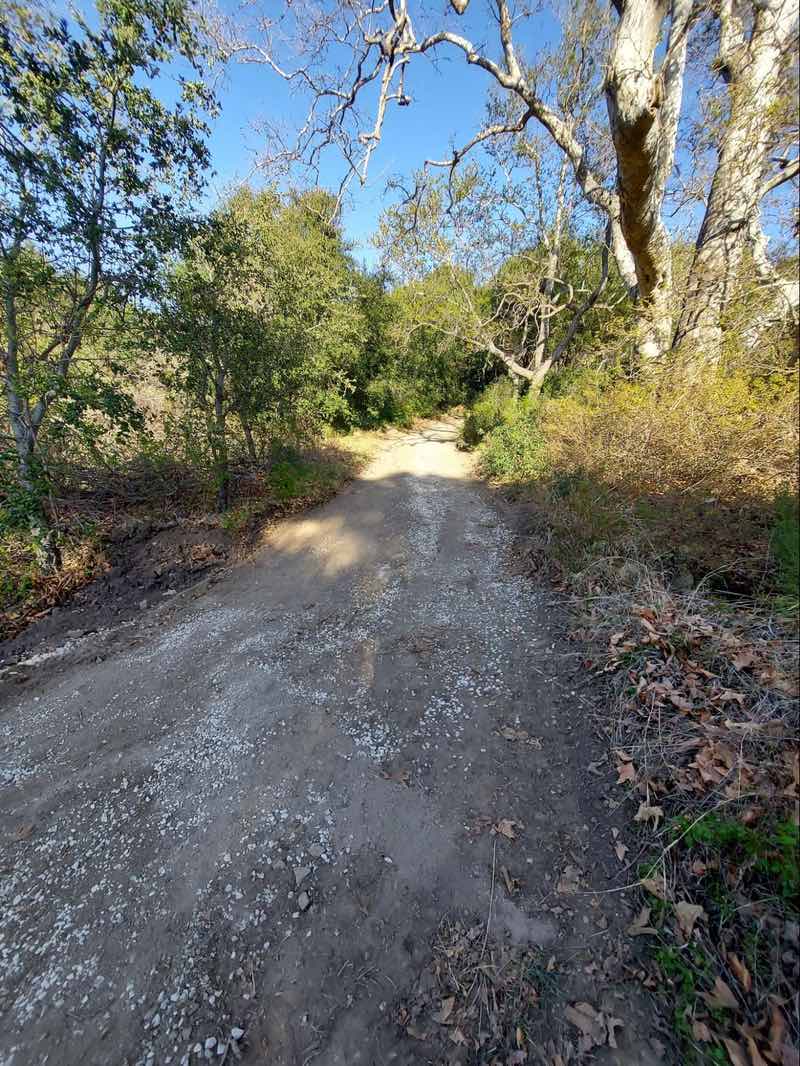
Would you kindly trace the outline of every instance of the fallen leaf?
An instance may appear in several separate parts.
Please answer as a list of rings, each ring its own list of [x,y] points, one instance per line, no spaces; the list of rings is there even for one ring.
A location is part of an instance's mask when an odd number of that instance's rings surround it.
[[[30,838],[33,833],[35,826],[33,823],[19,825],[14,833],[14,838],[18,841],[22,841]]]
[[[410,771],[406,769],[398,769],[388,772],[385,771],[381,773],[381,777],[387,780],[410,787]]]
[[[728,1053],[732,1066],[750,1066],[747,1055],[741,1044],[729,1038],[725,1037],[723,1042]]]
[[[740,692],[728,689],[725,689],[716,696],[716,701],[722,703],[731,702],[735,702],[739,704],[739,706],[743,706],[746,700],[746,695]]]
[[[749,1066],[768,1066],[767,1062],[760,1053],[753,1037],[749,1034],[745,1036],[749,1058]]]
[[[432,1015],[433,1020],[441,1024],[446,1024],[452,1013],[455,1003],[455,997],[449,997],[442,1000],[440,1010]]]
[[[468,1040],[467,1038],[460,1028],[456,1028],[449,1033],[449,1037],[450,1041],[457,1045],[468,1045]]]
[[[653,895],[663,900],[668,900],[668,891],[665,882],[663,878],[646,878],[639,882],[642,887]]]
[[[519,880],[510,875],[506,866],[501,866],[501,873],[509,896],[514,895],[519,889],[520,885]]]
[[[531,736],[526,730],[515,726],[506,725],[495,731],[498,735],[511,742],[521,742],[529,746],[541,749],[542,743],[540,738]]]
[[[654,828],[657,828],[660,820],[664,815],[663,807],[657,806],[652,806],[645,802],[642,802],[634,819],[635,822],[646,822],[653,821]]]
[[[616,1030],[624,1027],[624,1024],[621,1019],[607,1016],[606,1021],[608,1036],[608,1043],[611,1048],[616,1049],[618,1046],[616,1040]]]
[[[522,828],[521,823],[510,819],[502,819],[493,826],[493,832],[511,840],[516,839],[515,828]]]
[[[678,921],[678,926],[686,943],[690,939],[695,923],[701,918],[705,916],[706,912],[702,906],[689,903],[690,902],[682,901],[675,904],[675,910]]]
[[[605,1045],[607,1038],[607,1029],[604,1016],[589,1004],[584,1002],[577,1002],[566,1007],[564,1013],[566,1019],[582,1033],[590,1042],[588,1047]]]
[[[770,1027],[768,1037],[770,1045],[770,1052],[774,1061],[779,1062],[781,1061],[786,1031],[786,1021],[780,1007],[773,1003],[771,1006]]]
[[[734,952],[727,952],[727,960],[732,971],[743,989],[746,993],[750,993],[752,986],[752,977],[747,967]]]
[[[406,1026],[406,1033],[413,1038],[419,1040],[426,1040],[428,1037],[428,1032],[413,1024]]]
[[[694,1020],[692,1024],[692,1034],[694,1039],[700,1042],[710,1042],[712,1039],[712,1034],[708,1026],[703,1021]]]
[[[733,657],[733,665],[738,669],[744,669],[753,665],[758,660],[752,649],[748,648],[743,648]]]
[[[703,997],[710,1007],[715,1008],[734,1009],[738,1007],[738,1001],[735,995],[728,985],[721,977],[717,976],[711,993],[703,993]]]
[[[622,842],[617,842],[615,846],[615,851],[619,861],[622,862],[624,861],[625,857],[629,850]]]
[[[637,917],[634,920],[626,929],[626,933],[631,936],[648,935],[657,935],[657,930],[648,925],[651,913],[651,909],[647,906],[643,906]]]
[[[576,893],[579,887],[582,872],[576,867],[572,865],[568,865],[564,870],[556,886],[556,893],[564,895],[568,895]]]
[[[633,762],[619,762],[616,767],[618,775],[617,784],[621,784],[635,781],[636,775],[636,771]]]
[[[693,705],[691,701],[683,697],[675,691],[671,691],[668,696],[671,703],[679,710],[688,713],[693,709]]]

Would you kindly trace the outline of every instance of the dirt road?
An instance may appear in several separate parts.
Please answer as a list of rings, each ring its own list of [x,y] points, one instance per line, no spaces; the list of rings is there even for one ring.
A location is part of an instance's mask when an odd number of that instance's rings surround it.
[[[362,477],[325,507],[279,528],[257,559],[233,571],[194,602],[151,613],[129,628],[74,640],[55,655],[7,673],[2,684],[0,788],[0,1062],[3,1066],[231,1062],[367,1064],[443,1061],[398,1023],[398,1007],[428,962],[435,931],[445,915],[491,916],[491,937],[541,946],[546,956],[573,958],[608,935],[604,906],[578,887],[599,884],[614,861],[606,825],[587,784],[588,741],[580,704],[554,668],[545,612],[530,581],[512,571],[512,532],[470,474],[471,460],[453,444],[454,427],[442,422],[391,439]],[[511,896],[499,881],[501,864],[521,885]],[[491,831],[502,819],[513,823],[514,840]],[[575,895],[555,892],[566,869]]]

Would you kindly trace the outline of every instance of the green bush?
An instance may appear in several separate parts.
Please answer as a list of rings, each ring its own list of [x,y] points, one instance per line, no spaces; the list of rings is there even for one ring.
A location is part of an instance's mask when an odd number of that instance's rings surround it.
[[[547,443],[540,427],[538,405],[535,401],[526,399],[519,402],[512,415],[495,428],[486,436],[481,451],[481,465],[485,473],[492,477],[511,482],[531,481],[542,477],[549,469],[549,456]]]
[[[506,377],[493,382],[484,390],[472,405],[465,419],[462,431],[463,440],[469,445],[474,446],[480,443],[487,434],[512,418],[519,401],[516,389],[512,381]]]
[[[368,426],[376,426],[389,423],[409,427],[415,417],[428,412],[422,410],[421,405],[413,387],[407,382],[385,376],[376,378],[368,384],[365,390],[365,402],[366,422]]]

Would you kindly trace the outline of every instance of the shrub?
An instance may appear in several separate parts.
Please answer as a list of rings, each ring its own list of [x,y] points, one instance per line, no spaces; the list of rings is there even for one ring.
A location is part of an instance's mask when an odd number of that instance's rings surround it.
[[[666,373],[632,382],[610,369],[569,367],[548,381],[540,396],[516,399],[510,381],[498,382],[481,395],[466,420],[464,437],[479,442],[483,471],[506,483],[532,485],[531,503],[539,511],[539,527],[552,559],[569,570],[583,569],[596,553],[652,560],[684,588],[706,578],[721,592],[747,595],[780,592],[787,603],[797,603],[798,531],[796,502],[798,433],[796,376],[757,377],[710,367],[687,376]],[[765,571],[764,558],[770,548],[775,568]]]
[[[603,391],[549,400],[543,408],[542,426],[557,467],[569,470],[581,469],[632,496],[694,493],[731,503],[755,499],[768,500],[797,482],[797,382],[780,377],[754,381],[743,374],[708,370],[689,379],[667,376],[643,383],[618,382]]]
[[[370,382],[365,389],[365,397],[366,425],[376,426],[388,423],[409,427],[415,417],[428,412],[421,409],[424,405],[420,404],[418,396],[410,383],[390,377],[379,377]]]
[[[541,427],[539,407],[537,402],[527,398],[518,402],[508,418],[489,433],[482,449],[481,464],[485,472],[491,476],[509,482],[521,482],[534,480],[543,476],[549,470],[549,453],[546,439]]]
[[[465,419],[462,434],[465,443],[473,446],[479,444],[487,434],[504,423],[512,419],[518,404],[518,396],[514,384],[509,378],[505,377],[490,384],[480,395],[472,405]]]

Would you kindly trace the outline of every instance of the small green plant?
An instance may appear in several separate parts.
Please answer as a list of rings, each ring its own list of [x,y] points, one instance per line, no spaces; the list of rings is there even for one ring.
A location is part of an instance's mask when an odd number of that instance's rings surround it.
[[[670,825],[670,834],[673,840],[680,838],[683,846],[690,848],[700,846],[705,848],[738,867],[749,865],[753,875],[761,879],[788,906],[796,910],[800,904],[800,869],[797,858],[800,847],[800,828],[788,819],[754,827],[746,826],[735,820],[712,814],[694,824],[686,817],[677,819]]]
[[[800,512],[797,498],[785,493],[777,498],[775,508],[776,518],[771,537],[771,550],[777,566],[777,585],[785,600],[785,605],[788,610],[796,610],[800,596]]]
[[[549,469],[549,458],[547,444],[539,423],[537,408],[531,400],[520,401],[511,418],[499,425],[486,437],[481,450],[481,466],[488,475],[507,482],[529,482],[543,477]]]
[[[681,950],[672,946],[665,946],[655,952],[654,957],[665,979],[670,982],[674,990],[673,1022],[676,1033],[686,1048],[691,1048],[693,1041],[691,1025],[691,1018],[699,996],[701,988],[711,971],[711,962],[700,947],[691,947],[687,950]],[[695,1057],[694,1062],[703,1061]]]
[[[226,512],[221,519],[221,527],[230,533],[235,534],[241,533],[249,524],[257,511],[257,507],[253,504],[243,504]]]

